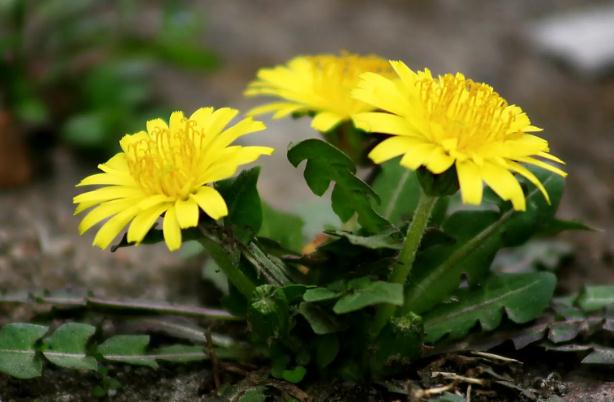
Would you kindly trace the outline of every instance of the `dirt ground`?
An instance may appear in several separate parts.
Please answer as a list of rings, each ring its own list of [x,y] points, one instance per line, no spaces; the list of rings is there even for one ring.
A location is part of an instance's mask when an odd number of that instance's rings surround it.
[[[581,76],[539,53],[532,45],[527,33],[534,22],[551,15],[605,2],[588,0],[526,0],[504,1],[478,0],[311,0],[307,1],[265,0],[236,1],[212,0],[197,4],[206,11],[208,24],[205,41],[224,60],[220,70],[205,77],[160,70],[160,91],[167,94],[177,109],[191,110],[202,105],[247,107],[258,102],[244,99],[240,93],[259,67],[280,63],[296,54],[347,50],[401,59],[416,68],[427,66],[437,73],[461,71],[471,78],[492,84],[507,99],[522,106],[551,143],[552,151],[567,162],[568,180],[560,217],[581,220],[601,230],[563,236],[574,248],[574,258],[561,273],[560,293],[578,289],[585,283],[614,283],[614,74],[598,79]],[[137,297],[186,303],[203,302],[200,260],[185,260],[178,254],[169,255],[163,245],[122,249],[114,254],[91,247],[92,233],[81,237],[77,233],[78,218],[72,216],[71,199],[75,192],[73,185],[99,162],[77,159],[69,150],[59,147],[52,152],[48,170],[27,186],[12,190],[0,190],[0,290],[87,289],[101,296]],[[262,195],[276,206],[287,206],[310,195],[299,174],[284,160],[288,142],[314,135],[305,121],[273,121],[268,132],[249,140],[278,147],[278,152],[266,161],[260,185]],[[207,366],[196,365],[176,370],[166,368],[155,374],[143,369],[133,370],[127,385],[113,400],[139,400],[180,401],[211,400],[204,391],[211,380]],[[16,382],[0,375],[0,401],[13,400],[69,401],[88,400],[82,389],[93,384],[89,377],[56,370],[41,380]],[[568,390],[562,401],[614,401],[614,373],[553,365],[541,361],[526,363],[536,367],[538,378],[558,369]],[[29,318],[29,309],[3,309],[0,324]]]

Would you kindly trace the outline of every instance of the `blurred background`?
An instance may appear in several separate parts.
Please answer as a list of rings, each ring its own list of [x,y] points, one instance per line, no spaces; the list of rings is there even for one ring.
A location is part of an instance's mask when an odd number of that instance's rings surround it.
[[[382,0],[378,1],[356,0],[143,1],[129,0],[0,0],[0,290],[88,289],[100,295],[139,297],[198,303],[202,259],[188,256],[190,250],[170,255],[163,245],[121,249],[114,253],[90,247],[93,235],[78,236],[72,203],[76,182],[115,152],[117,141],[122,135],[140,129],[149,117],[165,117],[174,109],[189,112],[203,105],[236,107],[244,111],[259,101],[242,97],[242,91],[260,67],[283,63],[297,54],[348,51],[405,60],[413,68],[429,67],[436,73],[461,71],[475,80],[488,82],[512,103],[521,105],[551,143],[553,153],[567,161],[568,181],[560,216],[584,221],[600,230],[562,236],[563,248],[571,256],[561,269],[561,291],[576,290],[584,283],[614,282],[614,63],[614,2],[587,0]],[[246,140],[278,147],[277,153],[265,161],[260,186],[262,196],[275,206],[288,208],[296,201],[312,198],[300,174],[284,159],[288,143],[313,135],[307,120],[282,120],[269,123],[270,129]],[[19,311],[8,310],[7,320],[19,317]]]

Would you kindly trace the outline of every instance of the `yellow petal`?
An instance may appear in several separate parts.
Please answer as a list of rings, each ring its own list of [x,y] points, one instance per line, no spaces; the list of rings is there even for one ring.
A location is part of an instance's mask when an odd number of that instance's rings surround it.
[[[526,163],[531,164],[544,169],[550,171],[563,177],[567,177],[567,173],[560,169],[556,167],[537,159],[530,157],[518,157],[514,160]]]
[[[387,113],[373,112],[368,113],[361,113],[351,116],[356,127],[367,132],[372,132],[390,134],[408,136],[419,136],[420,134],[409,124],[407,120],[401,117]]]
[[[404,115],[410,110],[411,106],[407,99],[407,97],[400,93],[398,88],[393,81],[375,73],[365,73],[361,75],[361,80],[358,87],[352,92],[352,96],[356,99],[380,109],[400,115]]]
[[[338,114],[330,112],[318,112],[311,122],[311,127],[320,132],[325,133],[332,129],[340,123],[347,118]]]
[[[384,140],[376,146],[373,149],[368,155],[374,162],[378,164],[396,157],[407,152],[409,148],[419,143],[412,139],[407,137],[392,137]]]
[[[170,251],[174,251],[180,248],[181,244],[181,230],[178,222],[176,218],[175,209],[174,207],[170,207],[166,212],[164,217],[163,224],[163,233],[166,245]]]
[[[549,195],[543,185],[535,175],[529,170],[523,166],[517,163],[510,161],[505,161],[510,170],[518,173],[523,176],[533,184],[540,190],[548,204],[550,204],[550,200]]]
[[[492,188],[495,193],[504,200],[508,200],[512,202],[513,207],[515,210],[524,211],[526,208],[526,202],[522,188],[515,177],[506,169],[492,163],[484,163],[481,170],[482,171],[482,175],[487,185]]]
[[[238,114],[238,110],[230,108],[222,108],[215,110],[208,120],[207,124],[204,128],[206,135],[215,135],[221,132],[228,123]]]
[[[147,132],[151,134],[156,133],[157,133],[168,130],[168,127],[165,121],[159,118],[151,120],[150,120],[146,122],[146,126]]]
[[[145,195],[140,188],[127,186],[109,186],[86,192],[78,195],[73,198],[73,203],[81,203],[93,201],[101,202],[114,199],[125,198],[133,198]]]
[[[417,169],[425,163],[437,149],[437,147],[429,143],[420,142],[416,144],[409,148],[405,154],[402,158],[400,162],[401,165],[413,170]]]
[[[99,173],[88,176],[80,181],[76,186],[78,187],[90,185],[110,185],[131,186],[135,186],[137,185],[133,178],[129,174],[107,173]]]
[[[455,160],[455,158],[446,153],[444,150],[438,147],[430,156],[428,160],[424,162],[426,166],[433,174],[438,174],[442,173],[452,166]]]
[[[206,123],[208,118],[210,117],[214,110],[212,107],[202,107],[195,111],[190,117],[190,119],[196,121],[200,126],[204,126]]]
[[[135,199],[122,199],[103,203],[90,211],[82,220],[79,225],[79,232],[82,234],[98,223],[107,218],[131,207],[135,205]]]
[[[179,111],[176,111],[172,113],[169,119],[169,126],[171,130],[183,129],[183,123],[184,123],[186,119],[183,112]]]
[[[157,205],[140,212],[136,215],[130,224],[127,234],[127,240],[130,242],[140,243],[164,211],[169,208],[169,205]]]
[[[479,167],[475,165],[475,163],[471,161],[462,161],[464,162],[457,161],[456,164],[457,172],[462,199],[464,203],[472,205],[478,205],[481,203],[483,195],[483,185]]]
[[[215,220],[216,220],[228,215],[228,210],[225,201],[218,191],[211,187],[205,186],[200,189],[197,193],[190,196],[193,200],[197,202],[201,209],[208,215]]]
[[[247,116],[256,116],[273,112],[275,112],[273,116],[274,119],[278,119],[286,116],[292,113],[297,112],[301,110],[305,110],[307,108],[305,106],[297,103],[283,102],[275,102],[253,108],[248,111]]]
[[[100,229],[97,233],[93,242],[94,245],[103,249],[107,248],[128,223],[139,211],[137,207],[132,207],[117,214],[107,221]]]
[[[187,200],[177,200],[175,204],[175,211],[178,223],[181,228],[185,228],[194,227],[198,224],[199,213],[198,204],[191,198]]]

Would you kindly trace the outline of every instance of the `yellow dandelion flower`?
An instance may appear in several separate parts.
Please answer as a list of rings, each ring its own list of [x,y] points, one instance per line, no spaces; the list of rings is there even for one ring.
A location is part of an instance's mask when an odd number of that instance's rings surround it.
[[[373,107],[349,96],[358,82],[361,74],[367,72],[376,72],[386,76],[392,76],[393,72],[387,61],[377,56],[371,55],[363,56],[344,52],[339,55],[325,54],[295,57],[285,65],[261,69],[257,72],[257,79],[249,84],[244,95],[251,96],[265,95],[283,99],[279,102],[274,102],[252,109],[248,114],[256,115],[274,112],[273,118],[278,119],[294,113],[315,113],[311,127],[321,132],[327,132],[343,121],[349,121],[352,114],[373,110]]]
[[[548,141],[531,133],[542,130],[532,125],[527,115],[518,106],[510,105],[489,85],[472,81],[459,73],[433,77],[429,70],[414,72],[401,61],[390,61],[400,80],[393,80],[375,73],[365,73],[358,87],[353,93],[354,97],[382,111],[355,114],[353,119],[356,126],[366,131],[393,135],[380,143],[368,155],[377,164],[401,155],[401,165],[414,170],[423,166],[436,175],[455,165],[463,201],[468,204],[480,205],[482,199],[484,181],[499,197],[512,202],[514,210],[526,210],[526,201],[521,187],[514,173],[523,176],[537,187],[549,202],[549,198],[542,182],[522,164],[534,165],[563,176],[567,174],[560,169],[545,162],[541,158],[560,163],[565,163],[549,153]]]
[[[231,126],[226,127],[239,111],[229,108],[216,109],[209,107],[199,109],[187,119],[182,112],[171,113],[169,124],[161,119],[149,120],[146,125],[146,130],[125,136],[120,140],[121,151],[105,163],[98,166],[102,172],[84,178],[77,186],[99,185],[103,187],[77,195],[73,200],[77,206],[75,214],[93,207],[78,226],[81,234],[106,219],[96,234],[93,244],[105,249],[128,224],[127,240],[139,244],[161,215],[164,239],[169,251],[177,250],[181,245],[181,229],[193,227],[198,224],[200,209],[216,220],[229,214],[223,197],[210,184],[233,176],[239,166],[255,161],[262,155],[270,155],[274,150],[268,147],[231,145],[238,137],[265,129],[264,123],[246,118]]]

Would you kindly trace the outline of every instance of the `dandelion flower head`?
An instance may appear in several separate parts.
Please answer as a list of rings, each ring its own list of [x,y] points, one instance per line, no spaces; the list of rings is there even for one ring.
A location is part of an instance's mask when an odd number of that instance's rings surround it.
[[[125,136],[120,140],[121,151],[106,162],[97,166],[102,172],[84,178],[77,186],[99,186],[99,188],[79,194],[73,200],[77,205],[76,214],[89,210],[78,226],[81,234],[105,220],[95,236],[94,245],[105,249],[124,228],[128,227],[127,238],[129,242],[140,243],[159,218],[163,217],[162,227],[166,246],[172,251],[181,247],[181,229],[197,226],[201,210],[212,219],[219,219],[228,214],[227,204],[212,184],[217,181],[232,177],[240,166],[254,161],[262,155],[271,155],[273,148],[258,146],[241,146],[231,144],[238,138],[247,134],[263,130],[264,124],[247,117],[232,125],[228,125],[239,111],[229,108],[214,109],[210,107],[199,109],[188,118],[181,112],[173,112],[168,123],[161,119],[149,120],[146,125],[146,130]]]
[[[398,77],[397,81],[373,72],[364,74],[358,87],[353,93],[355,98],[372,106],[377,111],[358,113],[353,116],[354,124],[365,131],[391,135],[370,151],[369,157],[378,164],[399,156],[401,165],[414,170],[422,166],[436,175],[455,167],[463,201],[468,204],[478,205],[482,202],[484,181],[500,198],[511,202],[515,210],[526,210],[525,196],[515,174],[522,176],[535,185],[549,202],[548,193],[540,181],[524,164],[534,165],[565,177],[566,172],[542,160],[564,163],[560,159],[550,154],[548,141],[531,133],[542,131],[534,125],[520,107],[511,105],[487,84],[475,82],[458,73],[433,77],[429,70],[414,72],[401,61],[390,61],[391,65]]]
[[[350,116],[356,113],[372,110],[373,107],[350,96],[359,80],[360,75],[366,72],[375,72],[391,78],[394,73],[386,60],[374,55],[364,56],[343,52],[339,55],[325,54],[295,57],[286,64],[273,67],[260,69],[257,74],[257,79],[250,83],[245,93],[248,96],[268,96],[281,99],[253,109],[248,114],[256,115],[274,112],[273,119],[282,118],[294,113],[313,113],[312,127],[321,132],[329,131],[342,122],[350,120]]]

